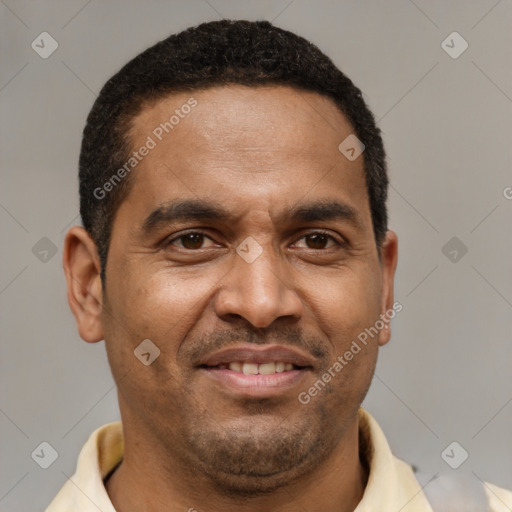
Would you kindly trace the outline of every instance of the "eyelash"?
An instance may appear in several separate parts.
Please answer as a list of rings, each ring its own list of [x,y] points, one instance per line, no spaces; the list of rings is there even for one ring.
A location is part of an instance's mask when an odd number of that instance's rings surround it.
[[[301,236],[297,241],[301,240],[306,237],[312,235],[319,234],[325,236],[329,239],[333,241],[338,247],[345,247],[346,243],[338,239],[328,232],[321,230],[315,230]],[[201,235],[209,240],[214,241],[213,239],[204,232],[195,230],[191,230],[181,234],[164,243],[166,247],[188,235],[193,234]],[[181,248],[181,249],[193,252],[201,249],[191,249]],[[315,249],[307,248],[311,250],[325,251],[330,248],[319,249]]]

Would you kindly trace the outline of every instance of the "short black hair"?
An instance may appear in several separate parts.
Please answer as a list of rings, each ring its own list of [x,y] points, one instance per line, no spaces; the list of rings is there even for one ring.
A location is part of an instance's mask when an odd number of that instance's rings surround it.
[[[98,247],[103,281],[113,222],[119,205],[127,195],[131,181],[129,176],[107,188],[102,188],[129,159],[133,150],[128,135],[134,118],[145,105],[175,92],[204,90],[210,87],[237,84],[254,87],[261,85],[285,85],[319,94],[332,99],[351,124],[357,137],[366,146],[363,154],[366,182],[376,244],[379,249],[387,230],[387,210],[386,205],[388,182],[385,153],[380,132],[359,88],[335,66],[333,62],[314,45],[296,34],[276,27],[267,21],[222,20],[201,24],[172,35],[149,48],[130,61],[104,85],[89,114],[83,135],[79,164],[80,198],[80,212],[84,228],[88,231]]]

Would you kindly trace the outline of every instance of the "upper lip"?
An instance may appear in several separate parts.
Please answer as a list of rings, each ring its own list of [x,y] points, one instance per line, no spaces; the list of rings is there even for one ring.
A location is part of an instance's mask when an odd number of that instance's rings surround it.
[[[305,354],[297,349],[281,345],[256,346],[252,345],[239,345],[219,350],[208,355],[199,361],[198,366],[216,366],[222,364],[228,364],[232,362],[243,362],[259,364],[274,362],[280,362],[291,363],[300,367],[314,367],[314,361],[312,357]]]

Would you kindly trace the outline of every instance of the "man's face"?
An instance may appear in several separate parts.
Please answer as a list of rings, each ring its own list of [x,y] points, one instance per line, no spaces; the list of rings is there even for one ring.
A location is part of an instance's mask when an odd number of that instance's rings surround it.
[[[392,264],[378,260],[361,157],[350,162],[337,147],[354,130],[332,102],[316,94],[285,87],[249,87],[233,86],[172,95],[147,107],[135,118],[130,137],[134,151],[146,143],[150,135],[156,144],[132,172],[133,184],[114,221],[106,273],[105,302],[101,320],[110,364],[116,378],[123,421],[137,430],[147,447],[211,477],[221,487],[248,491],[268,490],[293,477],[306,472],[325,459],[355,422],[357,411],[367,391],[375,366],[379,336],[373,339],[306,404],[299,402],[299,394],[309,389],[349,348],[360,332],[374,324],[392,299]],[[164,130],[159,141],[153,131],[192,97],[198,102],[167,134]],[[145,365],[133,354],[137,346],[148,338],[161,352],[151,365]]]

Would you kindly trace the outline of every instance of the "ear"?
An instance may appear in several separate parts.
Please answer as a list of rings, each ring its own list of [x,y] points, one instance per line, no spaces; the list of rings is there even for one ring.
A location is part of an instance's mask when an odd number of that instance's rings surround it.
[[[85,341],[92,343],[103,339],[103,329],[101,321],[102,301],[102,284],[100,274],[100,262],[96,244],[84,228],[75,226],[68,231],[64,242],[63,265],[67,283],[67,295],[69,304],[75,318],[80,336]]]
[[[382,279],[381,310],[381,318],[386,320],[384,328],[380,330],[378,343],[382,346],[388,342],[391,338],[390,311],[395,311],[394,304],[394,280],[397,263],[398,253],[398,239],[395,232],[388,230],[380,250]]]

